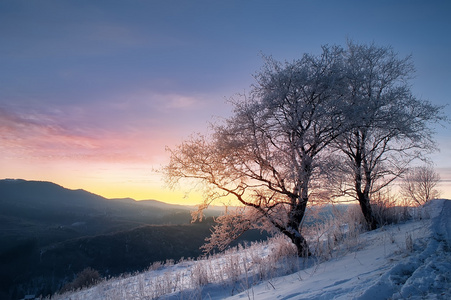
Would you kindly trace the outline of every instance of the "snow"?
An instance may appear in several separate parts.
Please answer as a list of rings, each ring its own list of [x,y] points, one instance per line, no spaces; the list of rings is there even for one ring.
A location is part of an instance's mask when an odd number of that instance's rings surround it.
[[[340,247],[334,250],[333,258],[323,262],[313,259],[306,261],[300,259],[284,261],[286,265],[292,265],[293,270],[289,275],[268,277],[262,279],[249,273],[254,271],[253,264],[257,258],[268,259],[275,250],[270,244],[251,247],[203,261],[189,261],[136,275],[128,278],[110,280],[90,289],[55,297],[59,299],[120,299],[150,299],[160,297],[159,299],[272,299],[294,300],[300,299],[451,299],[451,200],[433,200],[423,207],[416,220],[394,225],[387,226],[371,232],[362,233],[351,247]],[[169,287],[168,282],[178,282],[178,288],[167,289],[168,295],[152,294],[144,291],[155,280],[163,286]],[[245,273],[232,270],[244,266]],[[197,281],[201,279],[205,281],[200,284],[193,285],[193,280]],[[204,278],[194,271],[205,272]],[[272,264],[274,272],[280,272],[283,268],[276,269]],[[236,284],[223,284],[229,280]],[[266,264],[275,263],[268,260]],[[258,284],[252,286],[253,281]],[[192,287],[189,291],[184,289]]]
[[[372,299],[451,299],[451,255],[450,251],[451,225],[451,201],[437,200],[430,203],[425,209],[430,214],[431,218],[414,222],[410,222],[400,225],[386,227],[376,231],[363,234],[361,238],[366,241],[363,249],[299,272],[295,275],[284,276],[273,281],[270,289],[264,282],[252,289],[252,299]],[[248,299],[248,291],[226,299]],[[410,240],[416,241],[411,247]]]

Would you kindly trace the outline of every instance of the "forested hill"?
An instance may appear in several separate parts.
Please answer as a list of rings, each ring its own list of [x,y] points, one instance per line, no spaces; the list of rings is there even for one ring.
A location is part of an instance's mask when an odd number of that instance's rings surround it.
[[[62,226],[67,226],[73,223],[86,222],[93,218],[115,219],[124,222],[139,222],[143,224],[187,223],[189,215],[189,208],[183,206],[166,204],[155,200],[141,201],[135,201],[131,199],[114,199],[110,200],[95,194],[82,190],[70,190],[50,182],[45,182],[18,180],[0,180],[0,214],[10,217],[30,219]],[[183,219],[177,220],[172,217],[168,221],[165,217],[176,214],[184,215]]]
[[[169,204],[153,200],[137,201],[130,199],[108,199],[84,190],[71,190],[50,182],[44,182],[6,179],[0,182],[0,299],[13,299],[26,293],[45,294],[54,292],[84,268],[89,267],[95,268],[104,276],[136,271],[144,269],[154,260],[178,259],[181,257],[196,256],[200,254],[199,247],[210,232],[211,223],[191,224],[190,207]],[[185,242],[186,246],[180,248],[180,242]],[[180,233],[191,240],[180,238]],[[209,213],[218,214],[218,210]]]

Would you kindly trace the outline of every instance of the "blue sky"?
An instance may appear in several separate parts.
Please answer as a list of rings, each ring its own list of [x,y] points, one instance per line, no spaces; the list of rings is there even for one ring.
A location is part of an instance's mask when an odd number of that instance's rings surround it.
[[[183,193],[165,191],[158,176],[151,171],[168,160],[165,146],[173,147],[193,132],[205,131],[213,116],[226,117],[231,109],[224,100],[248,89],[253,82],[252,76],[262,65],[261,55],[270,55],[279,60],[298,58],[304,53],[319,53],[322,44],[345,44],[347,38],[360,43],[375,43],[382,46],[391,45],[401,56],[412,55],[417,71],[411,87],[416,95],[440,106],[451,102],[447,87],[451,84],[451,1],[157,1],[13,1],[1,0],[0,5],[0,130],[2,152],[0,178],[10,177],[53,181],[72,188],[83,188],[110,197],[152,198],[177,202]],[[451,180],[451,135],[448,128],[437,127],[437,139],[441,152],[432,156],[444,180]],[[450,106],[445,109],[447,115],[451,115]]]

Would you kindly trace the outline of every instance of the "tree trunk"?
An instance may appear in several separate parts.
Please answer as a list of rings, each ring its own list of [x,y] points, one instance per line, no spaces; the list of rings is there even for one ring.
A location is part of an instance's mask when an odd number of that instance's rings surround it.
[[[311,256],[311,253],[308,246],[307,242],[304,238],[300,233],[298,233],[290,237],[291,240],[296,247],[297,249],[297,255],[300,257],[306,257]]]
[[[289,215],[289,220],[286,228],[282,231],[286,236],[290,238],[290,239],[297,249],[297,253],[299,257],[306,257],[311,255],[307,242],[300,232],[300,225],[305,214],[307,202],[304,198],[303,200],[296,204],[292,209]]]
[[[378,222],[374,215],[371,207],[369,195],[365,195],[367,194],[361,192],[357,192],[358,198],[359,203],[363,214],[367,224],[369,230],[374,230],[378,228]]]
[[[362,173],[361,175],[362,168],[362,164],[364,164],[363,155],[362,157],[363,150],[358,142],[357,150],[354,157],[355,171],[354,170],[355,189],[360,206],[365,219],[369,230],[374,230],[378,228],[378,223],[373,213],[370,202],[369,192],[371,183],[370,184],[371,177],[365,172],[366,177],[365,188],[362,192]],[[358,132],[355,136],[359,137]]]

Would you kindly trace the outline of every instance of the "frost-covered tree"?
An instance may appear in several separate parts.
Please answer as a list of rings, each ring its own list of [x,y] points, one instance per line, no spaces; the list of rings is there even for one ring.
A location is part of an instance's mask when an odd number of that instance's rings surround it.
[[[423,153],[433,149],[431,123],[447,119],[441,114],[443,109],[413,96],[408,81],[414,71],[410,56],[400,59],[390,47],[378,47],[374,45],[360,45],[349,42],[347,48],[323,46],[321,55],[304,55],[301,59],[282,63],[268,57],[263,67],[255,76],[256,83],[247,94],[231,101],[234,106],[234,114],[222,123],[213,124],[211,133],[192,137],[170,151],[170,162],[164,169],[169,186],[174,186],[182,180],[194,184],[200,183],[205,192],[204,202],[199,207],[200,212],[213,202],[223,198],[234,199],[246,208],[233,215],[223,216],[210,239],[209,249],[214,246],[224,247],[227,241],[256,226],[277,230],[288,237],[296,247],[300,256],[308,254],[309,250],[305,239],[301,233],[301,227],[308,203],[317,198],[333,179],[340,189],[340,195],[351,195],[359,201],[361,209],[370,229],[375,229],[379,225],[371,206],[371,196],[385,187],[402,174],[413,159],[421,158]]]
[[[341,190],[343,194],[354,196],[358,201],[370,229],[376,229],[379,224],[373,213],[371,205],[371,195],[378,192],[402,174],[413,159],[421,158],[422,154],[435,148],[432,138],[431,124],[444,119],[441,107],[433,105],[427,101],[416,98],[412,93],[408,80],[414,75],[414,69],[411,57],[399,58],[391,47],[379,47],[373,44],[369,45],[360,45],[349,41],[345,54],[344,63],[347,69],[344,69],[347,85],[345,93],[347,100],[351,107],[348,117],[353,124],[353,129],[345,133],[337,140],[336,147],[342,150],[345,157],[343,162],[340,166],[342,180]]]
[[[227,236],[220,230],[233,231],[233,235],[258,224],[276,229],[289,238],[297,248],[298,253],[301,257],[310,253],[305,239],[301,233],[301,225],[309,201],[319,190],[314,185],[327,167],[324,163],[329,152],[327,147],[348,128],[343,114],[347,103],[343,101],[343,55],[341,47],[323,47],[320,56],[304,55],[301,59],[283,63],[267,58],[263,68],[255,77],[257,82],[252,88],[250,93],[232,101],[235,109],[233,116],[221,124],[214,124],[212,133],[206,136],[195,136],[170,151],[170,162],[164,169],[169,184],[173,185],[184,179],[190,179],[201,182],[206,189],[204,203],[199,209],[205,209],[210,203],[224,197],[232,197],[244,206],[250,208],[246,212],[235,216],[232,223],[230,218],[224,218],[223,226],[218,226],[210,241],[223,241]]]
[[[416,205],[422,205],[432,199],[435,199],[439,197],[439,193],[436,187],[440,180],[440,175],[436,172],[432,166],[427,165],[425,166],[415,167],[408,170],[405,175],[401,184],[401,189],[402,193],[406,199]]]

